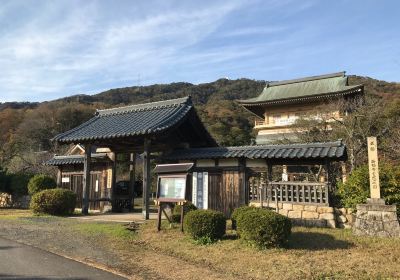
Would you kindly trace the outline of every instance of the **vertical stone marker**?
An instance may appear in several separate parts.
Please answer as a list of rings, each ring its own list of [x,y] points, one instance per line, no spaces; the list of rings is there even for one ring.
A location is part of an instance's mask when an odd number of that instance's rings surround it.
[[[367,140],[368,146],[368,150],[369,172],[370,190],[371,198],[374,199],[381,199],[380,192],[379,172],[378,163],[377,142],[377,141],[376,137],[368,137]]]
[[[353,233],[357,235],[364,235],[384,237],[393,237],[400,236],[400,226],[397,218],[396,205],[385,205],[385,201],[381,197],[380,193],[379,170],[378,163],[377,142],[376,137],[367,137],[368,149],[369,172],[370,190],[370,198],[367,199],[367,204],[361,204],[357,205],[356,220],[353,229]]]

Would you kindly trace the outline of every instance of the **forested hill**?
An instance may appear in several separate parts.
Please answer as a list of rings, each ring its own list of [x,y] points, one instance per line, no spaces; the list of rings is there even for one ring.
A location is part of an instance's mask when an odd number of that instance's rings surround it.
[[[254,136],[252,131],[254,117],[234,101],[238,99],[244,99],[257,96],[262,90],[267,82],[244,79],[232,80],[220,79],[214,82],[195,85],[183,82],[167,84],[159,84],[147,86],[137,86],[113,89],[93,95],[77,95],[40,103],[18,102],[0,103],[0,166],[7,166],[14,157],[26,159],[27,155],[45,150],[55,152],[50,140],[54,135],[67,130],[80,124],[93,116],[95,109],[99,109],[181,97],[190,95],[201,118],[211,133],[221,145],[242,145],[249,144]],[[400,98],[400,83],[390,83],[369,78],[353,76],[350,80],[350,84],[365,84],[366,92],[379,95],[390,101],[394,99]]]

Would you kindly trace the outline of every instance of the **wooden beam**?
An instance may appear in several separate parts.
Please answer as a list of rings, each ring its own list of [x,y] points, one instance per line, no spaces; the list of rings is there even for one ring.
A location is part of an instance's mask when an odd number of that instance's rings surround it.
[[[129,171],[130,176],[130,180],[129,193],[130,203],[129,210],[133,210],[134,206],[134,199],[135,195],[134,194],[134,190],[136,178],[135,174],[136,160],[136,153],[130,153],[130,173]]]
[[[57,187],[60,188],[62,187],[62,172],[61,168],[63,167],[59,166],[57,170]]]
[[[90,185],[91,177],[90,179],[91,159],[91,146],[92,145],[89,144],[85,145],[84,164],[83,184],[82,201],[82,214],[86,215],[88,214],[89,206],[89,201]]]
[[[143,206],[142,210],[143,218],[146,220],[150,219],[149,218],[149,199],[151,188],[150,164],[150,148],[151,142],[149,138],[145,138],[144,143],[143,164]]]
[[[117,153],[114,152],[113,158],[112,169],[111,187],[111,196],[112,212],[116,212],[117,210],[115,199],[115,195],[114,194],[116,186],[116,176],[117,158]]]

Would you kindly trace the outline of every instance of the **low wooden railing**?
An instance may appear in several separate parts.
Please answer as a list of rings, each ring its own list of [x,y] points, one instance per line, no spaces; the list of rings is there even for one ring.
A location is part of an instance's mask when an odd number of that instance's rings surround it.
[[[302,204],[329,205],[329,192],[327,183],[309,182],[285,182],[270,182],[267,184],[263,183],[255,184],[250,184],[250,200],[255,201],[271,203],[272,202],[278,202]]]

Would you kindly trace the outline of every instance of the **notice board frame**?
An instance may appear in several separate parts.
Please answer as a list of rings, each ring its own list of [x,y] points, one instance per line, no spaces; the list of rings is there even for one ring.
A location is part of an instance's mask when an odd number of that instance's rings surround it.
[[[155,202],[158,207],[158,215],[157,230],[160,231],[161,229],[161,217],[163,212],[169,222],[172,223],[172,219],[166,214],[165,210],[165,206],[171,203],[175,203],[182,206],[181,209],[181,215],[180,226],[182,233],[183,231],[184,208],[183,205],[187,202],[186,197],[186,190],[188,186],[188,173],[171,173],[167,174],[159,174],[157,180],[157,189],[156,198]],[[179,198],[171,197],[160,197],[161,187],[160,181],[164,178],[179,178],[185,180],[185,184],[183,192],[183,197]]]

